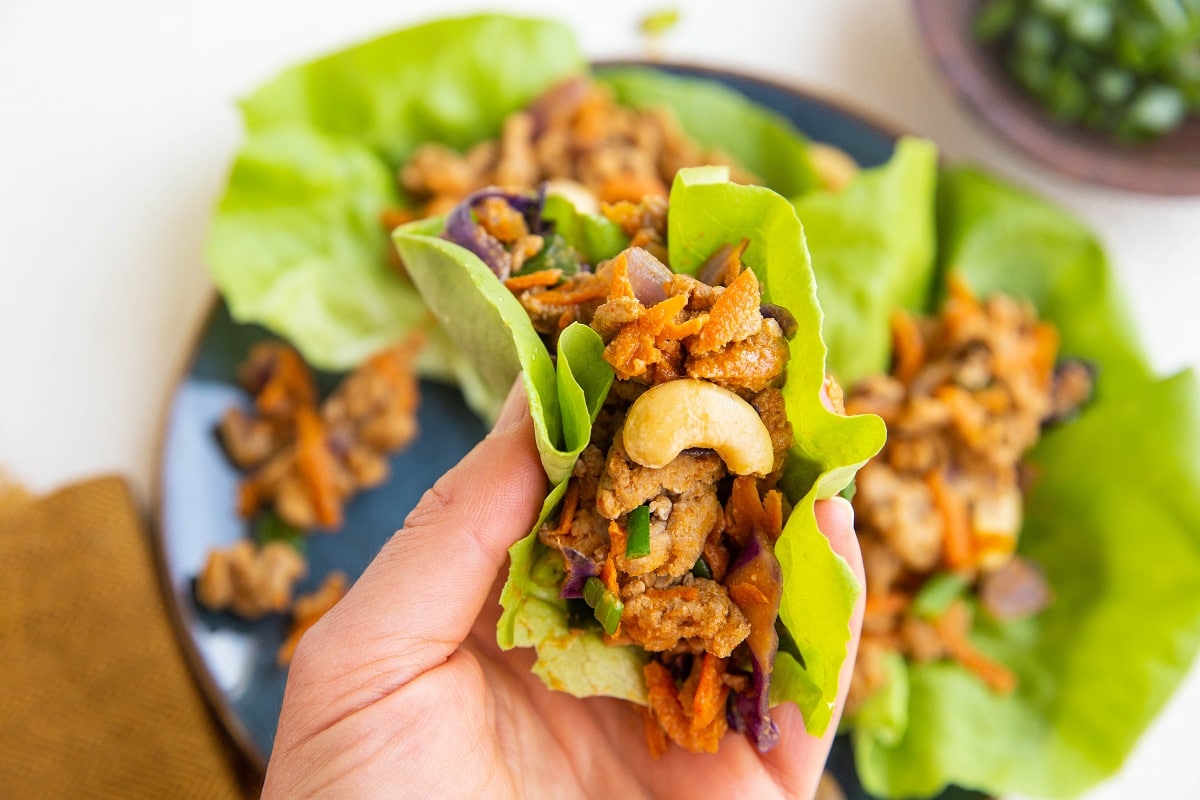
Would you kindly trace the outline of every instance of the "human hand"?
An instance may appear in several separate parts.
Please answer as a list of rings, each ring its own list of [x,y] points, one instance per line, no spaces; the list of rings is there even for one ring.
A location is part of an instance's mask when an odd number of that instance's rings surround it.
[[[852,672],[864,607],[861,595],[853,617],[848,657],[841,673],[841,691],[830,730],[821,740],[806,733],[799,710],[790,702],[771,711],[781,733],[779,745],[761,755],[744,736],[729,734],[717,754],[693,754],[674,746],[658,761],[646,749],[643,718],[629,703],[609,698],[581,699],[547,689],[530,670],[535,656],[531,650],[500,651],[495,638],[501,570],[508,546],[529,532],[547,492],[525,394],[517,383],[492,433],[429,491],[345,597],[304,636],[293,660],[263,797],[443,798],[542,797],[669,797],[702,791],[705,797],[811,797],[819,780]],[[865,586],[850,505],[840,498],[816,504],[817,523]]]

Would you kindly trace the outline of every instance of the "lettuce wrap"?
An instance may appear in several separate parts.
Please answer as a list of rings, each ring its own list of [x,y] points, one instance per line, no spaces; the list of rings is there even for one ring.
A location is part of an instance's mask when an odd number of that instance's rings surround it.
[[[1061,332],[1061,354],[1091,360],[1099,370],[1094,400],[1077,419],[1049,430],[1027,459],[1037,476],[1027,500],[1019,552],[1042,566],[1056,597],[1049,609],[1032,619],[1006,625],[977,624],[972,639],[979,649],[1016,672],[1019,682],[1012,695],[998,696],[957,662],[910,664],[898,655],[890,662],[888,686],[849,720],[858,773],[869,792],[888,797],[930,797],[950,783],[994,793],[1072,797],[1113,774],[1189,668],[1200,642],[1200,449],[1195,378],[1190,372],[1156,378],[1142,353],[1102,249],[1092,233],[1058,208],[971,168],[938,169],[931,145],[906,139],[888,165],[864,172],[843,194],[812,193],[795,204],[810,243],[822,306],[830,312],[826,332],[831,370],[846,381],[886,370],[891,356],[886,321],[895,307],[929,313],[937,304],[949,275],[957,275],[982,296],[996,291],[1027,299]]]
[[[825,377],[822,319],[801,227],[789,201],[769,189],[726,182],[723,168],[681,170],[670,192],[667,242],[672,270],[692,274],[721,244],[749,239],[744,261],[761,280],[764,301],[786,307],[797,320],[782,396],[796,438],[781,485],[794,508],[775,547],[784,574],[780,618],[793,643],[781,648],[774,667],[771,701],[797,703],[810,731],[819,735],[829,724],[849,635],[848,623],[859,589],[848,567],[816,527],[813,501],[836,494],[850,481],[856,469],[882,446],[885,431],[877,416],[844,417],[827,410],[819,397]],[[561,333],[553,360],[522,307],[478,255],[439,236],[443,223],[432,219],[399,228],[393,236],[417,287],[450,338],[476,364],[493,391],[504,391],[520,372],[529,396],[539,450],[552,487],[534,531],[511,548],[511,567],[502,597],[503,613],[497,631],[501,647],[532,646],[538,651],[534,670],[549,687],[579,696],[607,695],[645,704],[646,692],[642,671],[647,654],[639,647],[608,647],[595,629],[572,627],[560,591],[564,576],[561,558],[538,540],[537,530],[559,504],[576,458],[588,442],[592,425],[613,379],[598,334],[576,322]],[[566,224],[559,231],[580,230],[580,225]]]
[[[388,232],[380,220],[384,210],[412,206],[397,185],[396,171],[421,144],[437,141],[461,152],[477,141],[496,137],[505,118],[566,77],[586,73],[587,65],[571,32],[556,22],[488,14],[433,22],[403,30],[287,70],[240,101],[246,136],[213,219],[205,251],[212,275],[235,320],[261,324],[289,340],[314,367],[346,370],[420,326],[428,330],[428,345],[418,365],[423,375],[460,382],[473,406],[487,414],[497,410],[499,397],[487,394],[470,365],[431,322],[416,291],[389,262]],[[770,186],[790,197],[817,186],[804,138],[781,116],[753,104],[734,91],[712,83],[646,69],[626,68],[612,72],[611,87],[620,101],[634,107],[656,106],[672,110],[687,132],[746,166]]]

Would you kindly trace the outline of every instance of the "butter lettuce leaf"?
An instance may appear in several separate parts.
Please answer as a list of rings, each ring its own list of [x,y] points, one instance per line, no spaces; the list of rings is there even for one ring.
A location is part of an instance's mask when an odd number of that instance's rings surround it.
[[[879,168],[865,171],[841,193],[818,190],[796,200],[796,210],[805,228],[818,288],[818,296],[828,319],[823,336],[829,349],[828,368],[847,388],[870,374],[888,371],[891,351],[890,313],[898,307],[921,312],[928,308],[935,266],[937,159],[936,147],[923,139],[901,138],[890,161]]]
[[[336,370],[352,368],[369,355],[430,320],[416,291],[391,263],[381,212],[406,205],[394,177],[400,164],[420,143],[436,141],[460,148],[497,133],[505,115],[520,108],[557,81],[586,69],[571,33],[558,23],[493,15],[440,21],[404,30],[288,70],[240,103],[247,133],[211,225],[205,254],[215,281],[237,321],[261,323],[289,340],[316,367]],[[435,346],[418,364],[423,374],[473,384],[476,378],[443,338],[434,333]]]
[[[806,137],[782,115],[748,100],[735,90],[711,81],[639,67],[615,67],[599,70],[598,78],[612,89],[618,102],[636,108],[665,108],[672,112],[682,128],[702,146],[719,151],[761,179],[764,185],[787,197],[794,197],[817,188],[820,183],[812,163]]]

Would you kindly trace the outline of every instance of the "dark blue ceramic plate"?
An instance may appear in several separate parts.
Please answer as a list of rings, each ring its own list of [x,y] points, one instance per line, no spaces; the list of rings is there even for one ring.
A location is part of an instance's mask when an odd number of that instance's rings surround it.
[[[251,623],[196,607],[191,585],[210,548],[226,546],[246,534],[246,524],[235,514],[234,497],[239,475],[227,462],[212,431],[227,407],[248,401],[235,384],[234,372],[254,342],[271,336],[265,329],[232,322],[224,305],[219,303],[205,325],[188,371],[172,399],[162,453],[159,538],[160,565],[178,627],[198,677],[223,723],[250,760],[262,771],[272,746],[287,673],[275,665],[275,653],[285,633],[285,621],[275,617]],[[484,425],[467,409],[456,389],[424,381],[420,415],[421,438],[392,460],[392,478],[383,486],[354,498],[347,507],[345,528],[337,535],[311,537],[308,549],[310,574],[299,590],[311,591],[332,568],[358,575],[431,484],[487,432]],[[896,134],[859,116],[793,88],[729,72],[689,66],[658,66],[669,72],[719,81],[786,116],[812,139],[835,144],[864,166],[880,165],[891,155]],[[852,800],[868,797],[858,789],[848,745],[839,740],[830,764]],[[322,375],[325,390],[337,379]]]

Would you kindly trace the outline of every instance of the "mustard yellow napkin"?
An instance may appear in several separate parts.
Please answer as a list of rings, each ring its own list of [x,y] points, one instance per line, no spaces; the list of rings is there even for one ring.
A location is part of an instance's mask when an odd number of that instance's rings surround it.
[[[254,778],[216,722],[193,679],[172,629],[156,575],[150,544],[125,483],[110,476],[74,485],[39,500],[0,479],[0,788],[5,798],[246,798],[255,792]]]

